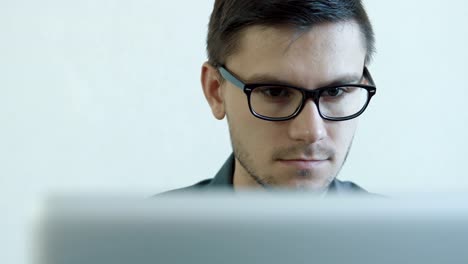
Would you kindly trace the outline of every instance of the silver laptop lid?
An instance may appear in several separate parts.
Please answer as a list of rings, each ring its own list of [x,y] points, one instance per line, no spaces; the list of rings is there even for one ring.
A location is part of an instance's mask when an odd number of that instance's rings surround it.
[[[267,263],[271,264],[298,263],[390,263],[468,263],[468,208],[467,197],[410,199],[371,199],[359,197],[340,197],[323,199],[303,194],[285,194],[263,195],[254,194],[230,195],[219,194],[207,195],[188,194],[181,196],[162,197],[141,201],[131,199],[63,198],[50,201],[39,226],[40,234],[37,241],[37,263],[57,264],[94,263],[233,263]]]

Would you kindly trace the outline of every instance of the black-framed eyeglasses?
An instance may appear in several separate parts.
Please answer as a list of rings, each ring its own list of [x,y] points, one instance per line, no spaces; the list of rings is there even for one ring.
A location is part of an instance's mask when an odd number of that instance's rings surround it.
[[[356,84],[347,84],[330,86],[309,90],[304,88],[285,85],[257,83],[246,84],[239,79],[224,66],[220,66],[218,69],[222,77],[244,91],[247,97],[250,110],[253,115],[258,118],[269,121],[284,121],[289,120],[299,115],[309,98],[313,100],[321,117],[326,120],[335,121],[343,121],[355,118],[362,114],[367,107],[371,99],[376,93],[376,87],[370,74],[366,66],[364,68],[360,84],[364,78],[372,85]]]

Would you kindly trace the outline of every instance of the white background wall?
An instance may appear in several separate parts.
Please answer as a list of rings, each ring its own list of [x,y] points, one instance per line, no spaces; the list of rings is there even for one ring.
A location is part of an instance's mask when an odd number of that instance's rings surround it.
[[[208,18],[214,1],[140,1],[0,0],[0,204],[2,211],[0,241],[3,263],[17,263],[25,240],[25,223],[40,199],[52,191],[116,191],[135,192],[144,197],[165,190],[192,184],[199,180],[213,176],[230,152],[229,137],[225,121],[216,121],[212,116],[202,94],[199,79],[200,66],[205,59],[205,41]],[[464,159],[468,144],[467,78],[468,44],[468,2],[461,0],[434,1],[420,0],[367,1],[366,5],[375,28],[378,52],[370,68],[378,86],[378,93],[362,118],[352,151],[340,178],[355,181],[369,190],[380,193],[468,191],[468,176]]]

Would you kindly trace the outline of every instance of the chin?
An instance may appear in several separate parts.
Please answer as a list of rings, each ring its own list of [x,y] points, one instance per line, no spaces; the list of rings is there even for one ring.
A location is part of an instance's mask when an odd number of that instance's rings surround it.
[[[279,186],[281,188],[294,190],[315,191],[323,191],[324,189],[328,187],[329,183],[328,177],[318,178],[317,177],[311,178],[306,178],[298,176],[296,176],[286,182],[285,182]]]

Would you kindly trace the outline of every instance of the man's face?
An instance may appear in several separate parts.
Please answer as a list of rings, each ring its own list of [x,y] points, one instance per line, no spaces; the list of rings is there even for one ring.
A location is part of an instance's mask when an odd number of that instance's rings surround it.
[[[262,120],[253,116],[250,112],[246,95],[231,83],[226,81],[220,87],[224,110],[228,120],[232,143],[236,159],[234,181],[235,187],[263,185],[296,189],[321,190],[333,180],[341,168],[351,145],[357,124],[357,120],[341,121],[327,121],[322,119],[314,102],[309,100],[300,114],[292,120],[276,122]],[[341,82],[345,80],[356,83],[361,79],[364,66],[365,50],[363,39],[357,24],[353,22],[320,25],[302,34],[297,34],[296,30],[287,27],[279,28],[254,26],[247,29],[242,36],[238,51],[227,59],[225,66],[234,73],[245,83],[278,83],[287,84],[312,90],[321,87]]]

